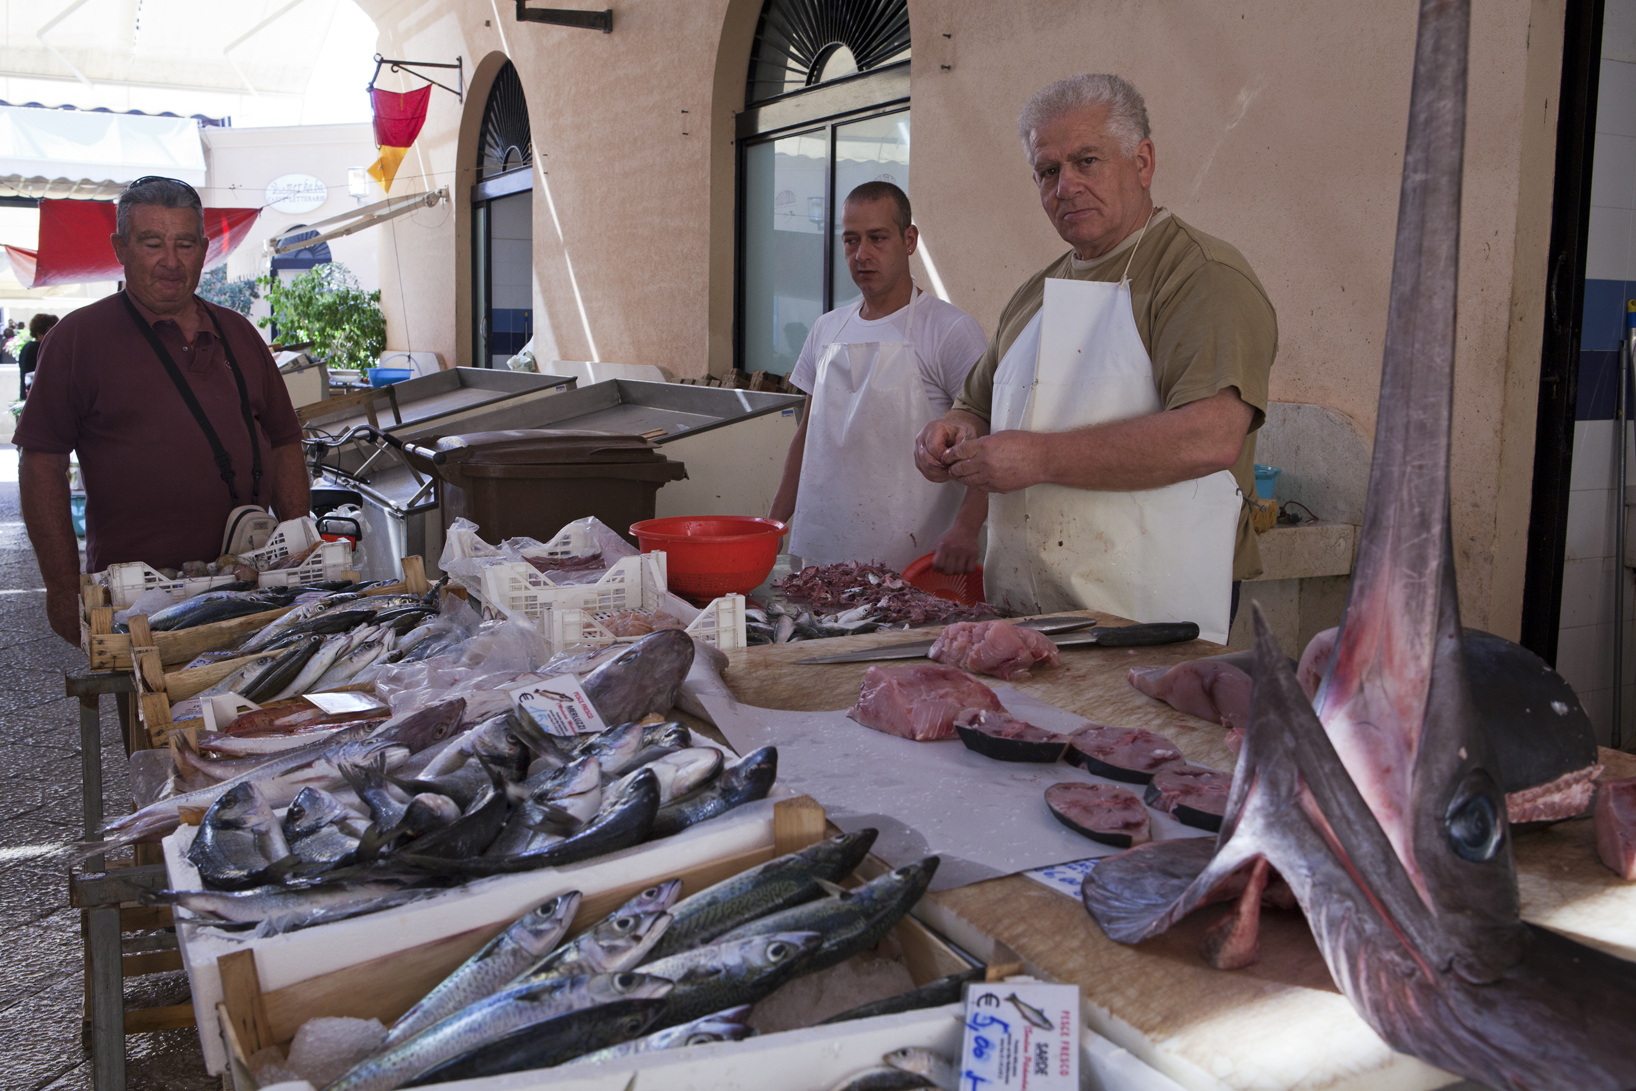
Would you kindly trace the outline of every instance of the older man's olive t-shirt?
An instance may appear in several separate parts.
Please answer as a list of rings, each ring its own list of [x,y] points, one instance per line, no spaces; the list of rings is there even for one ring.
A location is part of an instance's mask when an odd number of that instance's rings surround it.
[[[1047,278],[1118,282],[1128,265],[1135,326],[1150,357],[1160,398],[1167,411],[1208,397],[1233,386],[1256,413],[1232,472],[1246,498],[1254,495],[1255,430],[1261,426],[1267,404],[1269,376],[1277,345],[1276,315],[1263,287],[1244,257],[1233,246],[1202,232],[1174,216],[1160,212],[1139,242],[1134,234],[1108,254],[1089,262],[1080,262],[1070,251],[1025,282],[1002,311],[996,336],[972,370],[954,407],[990,419],[994,376],[1002,358],[1043,304],[1043,283]],[[1246,501],[1240,516],[1234,563],[1234,580],[1254,578],[1263,571]]]

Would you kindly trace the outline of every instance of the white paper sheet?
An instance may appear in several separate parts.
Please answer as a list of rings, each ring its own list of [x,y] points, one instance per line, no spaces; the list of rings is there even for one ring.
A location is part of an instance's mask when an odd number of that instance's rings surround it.
[[[702,686],[694,694],[735,748],[743,752],[765,745],[777,746],[779,783],[819,800],[833,823],[847,832],[870,826],[881,831],[872,852],[896,867],[936,853],[942,860],[931,888],[940,891],[982,880],[1117,852],[1066,828],[1054,818],[1042,798],[1046,788],[1057,782],[1111,783],[1065,763],[1049,765],[997,761],[972,752],[957,740],[931,743],[915,742],[868,729],[848,718],[845,711],[812,712],[774,711],[744,704]],[[994,690],[1012,715],[1048,730],[1067,733],[1085,724],[1085,718],[1044,703],[1005,685]],[[1154,839],[1214,835],[1186,826],[1150,808]]]

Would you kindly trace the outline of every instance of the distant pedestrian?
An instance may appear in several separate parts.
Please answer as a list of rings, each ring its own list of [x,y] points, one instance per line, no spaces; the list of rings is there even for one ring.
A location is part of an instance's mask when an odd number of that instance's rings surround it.
[[[31,340],[24,344],[18,354],[20,369],[20,393],[25,399],[32,382],[42,340],[48,331],[58,323],[58,316],[46,313],[39,313],[31,317],[28,324],[28,330]]]

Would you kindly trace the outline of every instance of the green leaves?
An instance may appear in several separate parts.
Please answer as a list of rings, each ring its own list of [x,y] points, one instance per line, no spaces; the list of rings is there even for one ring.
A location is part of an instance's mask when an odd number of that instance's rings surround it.
[[[256,279],[247,277],[231,281],[227,281],[225,264],[206,271],[202,274],[197,290],[198,295],[209,302],[224,306],[248,317],[253,302],[260,297]]]
[[[333,262],[321,264],[286,281],[262,277],[255,282],[264,289],[273,314],[259,320],[260,327],[275,325],[279,340],[285,343],[316,342],[312,354],[334,368],[364,368],[376,366],[385,345],[385,318],[380,306],[380,291],[365,293],[345,265]]]

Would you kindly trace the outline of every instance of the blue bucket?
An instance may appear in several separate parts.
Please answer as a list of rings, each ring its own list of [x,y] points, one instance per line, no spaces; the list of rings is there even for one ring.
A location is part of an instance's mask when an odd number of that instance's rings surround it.
[[[377,367],[368,369],[369,384],[373,387],[382,387],[411,378],[413,369],[403,368],[391,368]]]
[[[1280,468],[1261,464],[1254,464],[1254,471],[1256,482],[1256,491],[1259,498],[1269,500],[1274,498],[1277,482],[1282,472]]]
[[[85,518],[86,504],[86,496],[82,494],[71,494],[71,516],[73,529],[77,538],[84,538],[86,534]]]

